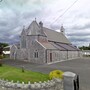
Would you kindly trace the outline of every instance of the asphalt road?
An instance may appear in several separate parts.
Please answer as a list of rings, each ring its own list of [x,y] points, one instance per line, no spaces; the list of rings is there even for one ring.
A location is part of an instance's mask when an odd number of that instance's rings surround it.
[[[45,73],[49,73],[50,71],[58,69],[64,71],[65,72],[66,71],[70,71],[75,73],[79,75],[80,79],[80,90],[90,90],[90,58],[81,58],[79,59],[75,59],[67,61],[60,62],[51,64],[45,64],[43,65],[31,63],[21,61],[13,60],[3,60],[3,63],[17,67],[19,67],[21,68],[23,65],[25,69],[34,71],[39,72]]]

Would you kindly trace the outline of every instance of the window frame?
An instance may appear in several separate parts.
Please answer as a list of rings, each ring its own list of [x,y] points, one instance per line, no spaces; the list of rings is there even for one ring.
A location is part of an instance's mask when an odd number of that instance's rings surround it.
[[[34,58],[38,58],[39,57],[37,49],[34,53]]]

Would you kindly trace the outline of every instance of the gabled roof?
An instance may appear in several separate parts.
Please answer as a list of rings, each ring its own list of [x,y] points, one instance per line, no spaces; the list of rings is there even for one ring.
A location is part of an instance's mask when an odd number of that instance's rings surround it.
[[[40,29],[36,21],[33,21],[27,29],[27,35],[37,35],[39,30],[40,30]]]
[[[26,30],[24,28],[21,33],[21,35],[25,35],[26,34]]]
[[[37,25],[39,24],[35,21],[33,21],[27,29],[27,35],[41,35],[46,36],[44,32],[43,33],[43,28],[40,27],[40,25]]]
[[[54,43],[58,46],[63,48],[69,51],[78,51],[79,49],[78,48],[73,46],[69,44],[57,43],[58,42]]]
[[[58,42],[72,44],[70,42],[63,33],[52,30],[44,27],[44,31],[46,34],[49,41],[51,41]]]
[[[18,49],[20,49],[20,43],[18,43],[11,45],[10,49],[11,48],[14,47]]]
[[[53,42],[50,42],[51,44],[59,50],[64,51],[68,50],[63,47],[57,45]]]
[[[46,36],[48,37],[46,38],[50,41],[58,42],[72,44],[70,42],[63,33],[52,30],[44,27],[42,28],[44,32],[45,33],[41,35]],[[26,33],[27,31],[27,35],[40,35],[39,31],[40,33],[40,27],[36,21],[33,21],[27,29]]]
[[[68,45],[70,46],[76,50],[80,51],[80,49],[75,46],[71,44]]]
[[[51,44],[49,43],[51,42],[39,42],[38,40],[38,43],[42,45],[45,49],[56,49],[57,50],[57,48],[56,48]]]

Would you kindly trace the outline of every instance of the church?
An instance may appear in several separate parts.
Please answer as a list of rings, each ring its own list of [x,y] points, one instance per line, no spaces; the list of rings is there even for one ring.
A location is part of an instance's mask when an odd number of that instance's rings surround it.
[[[60,31],[61,32],[58,32],[54,30],[44,27],[42,22],[40,21],[38,24],[36,20],[32,21],[31,23],[26,29],[24,26],[20,36],[20,42],[19,44],[15,44],[11,46],[10,53],[10,58],[12,59],[21,60],[29,62],[41,64],[57,62],[64,60],[67,60],[76,58],[81,57],[81,52],[76,46],[72,45],[70,41],[67,38],[64,33],[65,30],[63,26],[61,26]]]

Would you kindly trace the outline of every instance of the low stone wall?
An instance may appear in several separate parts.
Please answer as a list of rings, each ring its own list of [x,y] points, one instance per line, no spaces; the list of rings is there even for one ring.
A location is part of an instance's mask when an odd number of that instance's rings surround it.
[[[45,80],[42,84],[42,82],[36,83],[36,82],[33,84],[32,85],[29,81],[28,84],[23,83],[25,82],[19,83],[19,81],[17,81],[17,83],[12,82],[14,81],[8,82],[10,81],[0,79],[0,90],[63,90],[63,81],[59,79],[54,79],[49,81],[48,79],[47,83]]]

